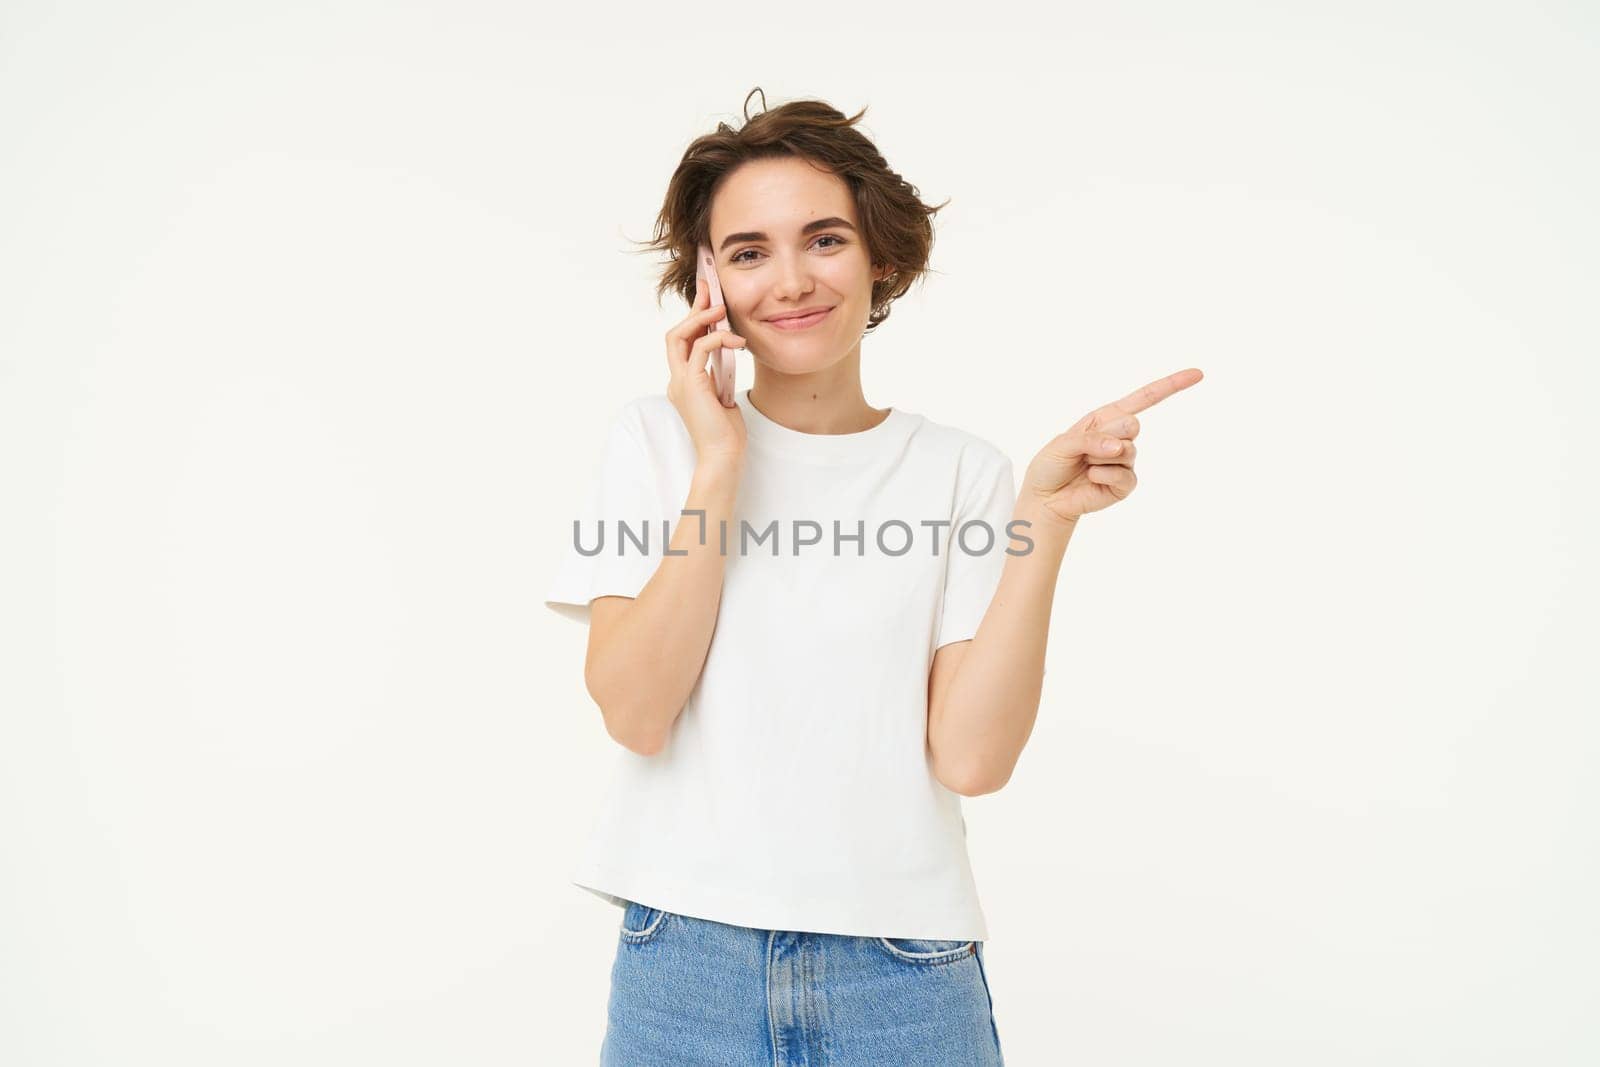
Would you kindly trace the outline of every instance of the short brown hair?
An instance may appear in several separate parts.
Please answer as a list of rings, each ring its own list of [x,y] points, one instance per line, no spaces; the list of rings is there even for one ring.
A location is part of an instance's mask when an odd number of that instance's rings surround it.
[[[641,251],[654,250],[670,254],[656,288],[657,305],[668,290],[675,290],[688,304],[694,300],[697,245],[709,239],[710,202],[723,180],[741,164],[761,158],[798,157],[842,178],[852,192],[863,241],[873,267],[891,265],[894,271],[873,284],[867,333],[889,317],[889,306],[926,273],[934,237],[931,217],[950,201],[934,206],[922,203],[917,189],[892,170],[872,142],[854,127],[867,108],[849,117],[820,100],[796,100],[767,111],[764,92],[758,87],[745,97],[745,124],[736,130],[725,123],[690,143],[670,180],[665,200],[655,222],[654,237]],[[750,97],[762,93],[763,110],[753,117],[748,112]]]

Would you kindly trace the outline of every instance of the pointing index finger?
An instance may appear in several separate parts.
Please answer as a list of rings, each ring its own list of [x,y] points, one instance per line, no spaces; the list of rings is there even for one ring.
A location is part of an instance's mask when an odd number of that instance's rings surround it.
[[[1175,393],[1200,381],[1204,376],[1198,368],[1187,368],[1141,387],[1109,406],[1130,414],[1145,410]]]

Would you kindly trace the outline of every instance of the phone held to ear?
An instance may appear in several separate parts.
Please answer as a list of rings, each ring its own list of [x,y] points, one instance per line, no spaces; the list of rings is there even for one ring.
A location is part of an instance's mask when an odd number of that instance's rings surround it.
[[[730,408],[737,405],[734,397],[736,362],[736,349],[721,347],[713,352],[708,360],[711,371],[714,388],[722,405]],[[714,256],[709,245],[701,242],[698,249],[698,269],[709,289],[711,306],[724,306],[724,301],[714,263]],[[731,328],[731,319],[720,323],[714,323],[708,329],[708,335],[724,328]]]

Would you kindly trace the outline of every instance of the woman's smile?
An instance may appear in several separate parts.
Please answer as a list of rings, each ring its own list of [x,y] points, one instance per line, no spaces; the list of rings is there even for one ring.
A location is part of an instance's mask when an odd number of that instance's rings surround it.
[[[834,310],[830,307],[812,315],[782,319],[767,319],[767,325],[783,331],[795,331],[804,330],[821,322]]]

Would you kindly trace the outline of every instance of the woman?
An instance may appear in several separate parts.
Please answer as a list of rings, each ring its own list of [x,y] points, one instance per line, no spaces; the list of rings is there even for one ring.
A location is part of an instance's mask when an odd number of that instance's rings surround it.
[[[818,101],[796,101],[695,140],[673,176],[651,246],[673,255],[660,285],[691,300],[691,313],[666,334],[667,392],[627,402],[611,430],[596,489],[546,603],[591,625],[584,677],[610,735],[624,748],[618,773],[572,881],[624,909],[613,970],[603,1064],[1002,1063],[983,957],[987,929],[968,860],[960,798],[996,791],[1007,781],[1037,713],[1054,579],[1075,521],[1132,491],[1137,411],[1200,378],[1188,370],[1084,417],[1034,457],[1018,496],[1009,457],[979,437],[901,409],[868,406],[860,380],[861,342],[927,267],[934,213],[854,126],[857,121]],[[754,382],[724,408],[706,370],[716,347],[746,348],[754,359]],[[710,245],[727,308],[714,308],[695,268],[698,244]]]

